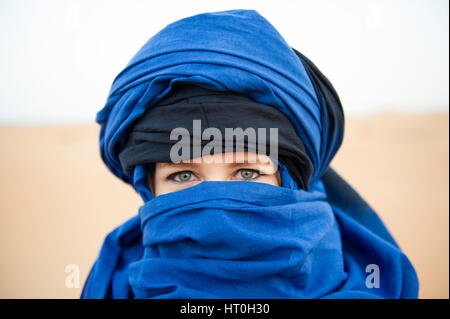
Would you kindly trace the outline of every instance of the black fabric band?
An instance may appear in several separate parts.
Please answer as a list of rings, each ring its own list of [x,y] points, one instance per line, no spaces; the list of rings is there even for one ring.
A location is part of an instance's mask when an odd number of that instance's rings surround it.
[[[142,115],[132,126],[128,136],[127,144],[119,155],[123,170],[129,175],[134,165],[161,162],[171,162],[170,153],[172,146],[176,144],[179,140],[170,140],[170,134],[173,129],[181,127],[187,129],[190,135],[190,146],[193,150],[193,120],[201,120],[201,132],[210,126],[216,128],[221,132],[222,140],[222,152],[225,152],[226,139],[225,128],[240,128],[244,130],[252,127],[257,133],[259,128],[266,128],[266,140],[265,155],[270,155],[270,128],[278,128],[278,160],[286,166],[289,172],[296,181],[299,187],[303,189],[309,189],[309,183],[313,169],[313,165],[308,157],[304,146],[288,118],[274,107],[256,102],[248,97],[231,92],[219,92],[210,90],[190,84],[180,84],[173,88],[170,93]],[[239,146],[246,151],[262,154],[261,150],[254,149],[246,138],[243,145],[238,145],[235,138],[230,144],[234,145],[234,150]],[[202,148],[212,140],[201,140],[201,135],[199,138]],[[191,159],[195,156],[191,150],[188,158],[182,160]]]

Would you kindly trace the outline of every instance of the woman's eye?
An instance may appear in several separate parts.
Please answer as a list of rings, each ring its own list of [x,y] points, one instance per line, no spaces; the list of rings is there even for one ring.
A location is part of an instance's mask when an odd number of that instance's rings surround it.
[[[259,171],[251,169],[242,169],[238,171],[237,176],[240,179],[247,180],[251,180],[256,178],[262,175]]]
[[[176,173],[169,176],[168,178],[177,182],[188,182],[192,180],[194,176],[192,172],[188,171],[184,171],[182,172]]]

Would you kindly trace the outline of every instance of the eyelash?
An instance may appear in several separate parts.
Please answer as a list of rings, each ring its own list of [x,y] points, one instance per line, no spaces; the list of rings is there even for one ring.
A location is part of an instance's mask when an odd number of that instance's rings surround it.
[[[176,172],[170,175],[165,179],[173,181],[177,183],[185,183],[182,181],[178,181],[176,180],[176,176],[180,175],[183,173],[189,173],[197,177],[197,176],[193,171],[187,170],[182,171]],[[252,171],[252,172],[257,174],[257,176],[247,180],[254,180],[262,176],[266,175],[266,174],[261,172],[261,171],[254,169],[249,169],[244,168],[237,170],[233,176],[237,175],[240,171]]]

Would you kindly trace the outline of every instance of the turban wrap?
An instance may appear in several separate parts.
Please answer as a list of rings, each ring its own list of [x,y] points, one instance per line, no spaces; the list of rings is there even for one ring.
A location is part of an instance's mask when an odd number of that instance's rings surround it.
[[[132,170],[136,165],[160,162],[172,162],[171,149],[177,144],[190,150],[177,156],[177,160],[189,160],[197,156],[217,153],[245,151],[269,156],[275,162],[279,161],[284,164],[300,188],[307,190],[312,172],[312,164],[307,155],[303,144],[297,135],[294,128],[288,119],[274,107],[258,103],[244,96],[228,92],[217,92],[190,85],[183,85],[172,90],[169,97],[162,100],[145,112],[133,126],[129,135],[127,144],[119,155],[123,171],[131,175]],[[189,141],[170,139],[171,132],[179,128],[183,129]],[[206,127],[217,132],[209,136],[201,132],[201,122],[206,123]],[[236,135],[226,129],[240,128]],[[194,128],[193,120],[197,120],[199,124]],[[191,151],[198,145],[198,152]],[[273,128],[277,132],[274,137]]]
[[[114,81],[105,106],[98,112],[96,120],[100,125],[100,148],[102,159],[113,174],[133,186],[145,202],[138,214],[108,234],[81,294],[85,298],[417,298],[418,280],[413,267],[372,208],[328,165],[342,143],[344,128],[344,116],[339,99],[331,84],[315,65],[299,52],[291,48],[273,26],[254,10],[232,10],[197,15],[174,22],[152,37],[132,59]],[[124,171],[119,156],[126,146],[133,124],[150,108],[167,96],[178,83],[195,85],[212,91],[237,93],[250,98],[255,102],[274,107],[289,119],[302,143],[312,166],[309,190],[299,190],[288,170],[281,164],[282,187],[248,182],[205,182],[184,190],[154,198],[148,188],[147,168],[143,164]],[[374,264],[379,271],[379,286],[368,284],[368,272]]]

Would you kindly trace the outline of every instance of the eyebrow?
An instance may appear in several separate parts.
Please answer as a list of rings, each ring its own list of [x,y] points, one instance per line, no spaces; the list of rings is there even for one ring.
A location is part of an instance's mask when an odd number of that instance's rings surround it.
[[[196,167],[205,163],[196,163],[192,162],[188,163],[180,162],[181,163],[164,162],[160,162],[159,164],[161,168],[172,167],[176,166],[177,167],[192,167],[192,166]],[[258,165],[267,166],[273,163],[270,161],[264,163],[259,160],[255,161],[257,162],[251,163],[250,163],[246,161],[242,163],[234,163],[236,162],[229,163],[225,163],[230,166],[235,167],[253,165]],[[214,162],[210,163],[213,164]]]

